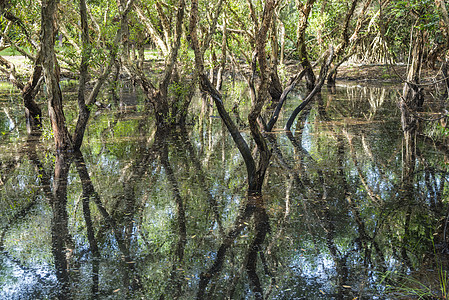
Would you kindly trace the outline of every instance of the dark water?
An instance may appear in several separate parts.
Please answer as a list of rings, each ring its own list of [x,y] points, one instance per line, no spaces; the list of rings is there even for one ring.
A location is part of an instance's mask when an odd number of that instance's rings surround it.
[[[27,136],[19,95],[7,86],[1,90],[0,111],[0,299],[227,299],[253,299],[261,289],[266,299],[408,299],[420,294],[436,298],[446,296],[447,269],[448,148],[441,140],[441,128],[435,123],[422,125],[416,139],[416,159],[412,162],[404,162],[404,144],[397,104],[397,91],[391,87],[337,86],[335,93],[325,90],[302,117],[291,135],[278,129],[267,137],[273,152],[262,199],[246,199],[246,168],[238,151],[219,118],[214,117],[214,112],[201,111],[201,99],[193,103],[194,114],[189,126],[168,132],[157,130],[143,102],[128,90],[107,109],[100,110],[92,117],[81,154],[54,154],[51,133],[47,122],[40,136]],[[293,95],[278,124],[283,125],[299,99]],[[68,100],[66,113],[69,124],[73,125],[75,101]],[[249,133],[242,108],[242,132],[249,141]],[[439,109],[436,101],[425,108],[430,111]],[[231,90],[230,97],[245,97]],[[70,100],[70,85],[64,96]],[[109,101],[107,93],[101,101]]]

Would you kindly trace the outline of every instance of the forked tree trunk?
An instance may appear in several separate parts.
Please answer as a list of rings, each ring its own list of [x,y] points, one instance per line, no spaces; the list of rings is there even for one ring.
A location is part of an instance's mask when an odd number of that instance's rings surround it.
[[[181,45],[182,27],[184,18],[185,8],[185,0],[178,0],[175,21],[175,26],[172,31],[172,42],[169,48],[164,50],[168,51],[165,62],[165,69],[157,88],[147,77],[144,73],[143,70],[137,67],[128,60],[126,62],[132,74],[139,82],[148,100],[153,106],[155,114],[157,126],[162,127],[175,124],[177,119],[181,120],[185,119],[182,111],[179,116],[172,116],[171,113],[176,111],[177,107],[173,107],[178,103],[174,101],[170,101],[169,86],[173,79],[177,62],[178,54]],[[150,21],[145,18],[142,11],[138,5],[133,5],[139,15],[139,18],[147,24],[147,30],[152,28]],[[183,109],[187,109],[190,102],[187,96],[187,100],[183,102],[181,106]]]
[[[358,1],[359,0],[352,0],[351,5],[346,15],[343,29],[341,35],[341,41],[336,48],[335,53],[335,58],[340,60],[334,64],[336,65],[329,71],[327,78],[327,82],[329,86],[335,85],[337,74],[338,67],[353,55],[351,54],[343,57],[344,52],[350,42],[349,33],[350,20],[354,14]],[[362,25],[363,18],[372,0],[367,0],[361,12],[357,21],[357,25],[352,35],[354,42],[357,38]]]
[[[41,44],[43,59],[43,69],[47,92],[48,110],[54,136],[55,146],[57,151],[64,150],[71,150],[72,146],[71,139],[67,129],[63,110],[62,99],[62,93],[59,84],[59,68],[57,64],[56,57],[54,50],[55,25],[55,18],[56,8],[59,1],[53,0],[42,0],[41,19]]]

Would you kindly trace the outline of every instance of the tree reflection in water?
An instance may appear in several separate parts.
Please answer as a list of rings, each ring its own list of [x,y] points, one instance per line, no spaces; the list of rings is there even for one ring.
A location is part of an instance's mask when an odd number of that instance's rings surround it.
[[[306,299],[401,298],[413,290],[412,280],[433,289],[435,298],[440,296],[437,271],[426,271],[439,268],[444,272],[447,252],[447,146],[418,131],[408,143],[400,129],[401,115],[396,106],[396,91],[378,88],[338,87],[317,97],[314,105],[303,111],[293,133],[280,132],[266,135],[272,154],[271,164],[267,171],[263,196],[245,194],[246,174],[242,159],[219,119],[201,117],[203,123],[174,130],[155,129],[146,111],[139,106],[116,114],[99,114],[91,125],[82,153],[54,153],[47,151],[42,135],[28,136],[28,141],[15,140],[11,134],[3,138],[1,156],[0,193],[2,201],[0,279],[2,283],[1,299],[71,298],[78,299],[194,299],[238,299],[246,297],[260,299]],[[415,145],[404,150],[403,145]]]

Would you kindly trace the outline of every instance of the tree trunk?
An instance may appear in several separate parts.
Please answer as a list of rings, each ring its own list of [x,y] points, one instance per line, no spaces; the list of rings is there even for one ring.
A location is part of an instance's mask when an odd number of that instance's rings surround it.
[[[253,180],[249,182],[249,196],[257,195],[261,195],[262,187],[265,174],[267,168],[271,157],[271,153],[264,137],[260,131],[260,127],[258,121],[262,109],[269,96],[269,92],[270,76],[267,64],[265,48],[267,41],[267,35],[273,16],[276,4],[275,1],[265,1],[264,11],[260,27],[256,37],[256,49],[261,81],[258,90],[256,100],[248,116],[249,125],[253,139],[256,143],[260,156],[256,172],[253,176]]]
[[[55,24],[55,18],[56,8],[59,1],[53,0],[42,0],[41,19],[42,29],[41,38],[41,46],[43,58],[43,69],[45,81],[47,88],[48,110],[54,136],[56,150],[71,150],[72,146],[71,139],[66,126],[62,102],[62,93],[59,84],[59,68],[57,64],[56,57],[54,50]]]
[[[33,130],[38,129],[41,125],[42,112],[40,108],[34,100],[36,94],[41,81],[42,68],[40,64],[41,63],[40,59],[41,55],[39,50],[37,57],[34,61],[33,73],[30,79],[25,86],[17,76],[15,69],[15,65],[9,61],[4,58],[0,56],[0,64],[8,69],[0,68],[2,72],[6,74],[9,78],[9,81],[21,91],[24,105],[25,109],[25,113],[27,125],[27,132],[30,134]],[[2,37],[2,42],[4,39]]]
[[[413,48],[411,56],[411,62],[409,68],[407,77],[407,81],[404,85],[402,97],[406,104],[408,109],[413,111],[422,107],[423,101],[422,88],[419,87],[421,67],[423,55],[423,50],[424,44],[422,32],[416,32],[416,37]],[[403,123],[403,129],[408,126]]]
[[[305,37],[305,33],[308,25],[308,18],[315,1],[316,0],[307,0],[306,4],[301,3],[299,0],[296,0],[297,7],[300,17],[298,24],[297,31],[297,49],[300,61],[303,68],[307,70],[305,75],[306,81],[306,88],[310,91],[314,88],[316,79],[313,71],[312,66],[308,58],[306,47]]]
[[[407,81],[404,85],[402,97],[400,101],[401,119],[401,123],[404,136],[404,159],[403,174],[404,180],[411,177],[414,171],[415,160],[416,156],[416,131],[418,124],[418,120],[414,115],[417,110],[422,107],[424,99],[423,98],[423,89],[419,86],[421,66],[424,45],[422,32],[417,31],[411,56],[411,61],[407,77]]]
[[[321,88],[324,83],[325,79],[327,76],[329,68],[334,58],[334,52],[332,47],[330,50],[327,58],[323,64],[320,71],[320,75],[318,81],[318,82],[312,90],[307,96],[305,100],[293,111],[285,126],[285,130],[290,131],[294,121],[299,113],[303,110],[305,106],[309,104],[311,102],[315,95],[321,91]]]
[[[329,86],[335,85],[337,74],[337,68],[352,55],[345,56],[347,57],[342,57],[343,53],[350,42],[349,34],[348,30],[349,30],[350,21],[355,11],[356,6],[359,0],[353,0],[351,5],[346,15],[343,29],[341,35],[341,41],[336,48],[335,53],[335,57],[341,60],[335,64],[335,65],[329,73],[327,77],[327,82]],[[358,35],[359,30],[360,31],[363,18],[368,7],[372,0],[367,0],[358,19],[358,23],[356,27],[352,36],[355,40]]]
[[[87,18],[87,8],[85,0],[80,0],[79,3],[80,18],[82,31],[81,34],[82,45],[81,56],[80,71],[78,91],[78,101],[79,115],[77,123],[73,137],[73,144],[75,150],[79,150],[82,144],[84,133],[90,113],[89,109],[85,103],[85,89],[88,73],[88,61],[90,53],[89,46],[90,43],[89,38],[89,34]]]
[[[34,65],[33,73],[31,78],[25,86],[22,91],[22,95],[23,101],[25,108],[25,112],[27,128],[27,132],[30,133],[36,129],[40,128],[42,124],[42,112],[38,104],[34,100],[39,88],[41,80],[42,72],[42,66],[38,63],[37,59]]]
[[[120,21],[120,27],[121,43],[123,48],[123,52],[122,53],[125,59],[128,59],[130,54],[129,32],[128,16],[129,15],[124,13],[126,5],[127,0],[118,0],[118,4],[120,16],[121,16]]]
[[[219,91],[221,90],[223,81],[223,74],[225,70],[226,66],[227,56],[227,35],[228,37],[227,25],[226,14],[223,18],[222,42],[221,49],[221,57],[220,66],[218,70],[217,79],[216,89]]]

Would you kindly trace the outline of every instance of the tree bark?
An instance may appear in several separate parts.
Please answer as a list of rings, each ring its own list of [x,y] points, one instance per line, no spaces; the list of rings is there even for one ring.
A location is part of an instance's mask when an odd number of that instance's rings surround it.
[[[56,8],[59,2],[56,0],[42,0],[41,17],[41,46],[43,58],[43,70],[45,81],[47,88],[47,98],[49,115],[54,135],[55,146],[57,151],[70,150],[72,149],[72,142],[66,126],[65,118],[63,110],[62,97],[62,93],[59,84],[59,68],[57,64],[54,48],[55,26],[55,18]]]
[[[308,24],[308,18],[310,14],[312,8],[316,0],[308,0],[304,5],[301,1],[297,0],[296,1],[297,8],[300,15],[300,18],[298,22],[297,33],[297,49],[300,61],[302,66],[306,71],[305,77],[306,79],[306,88],[310,91],[314,88],[316,79],[313,71],[312,66],[308,58],[306,47],[305,34]]]
[[[85,0],[79,0],[82,34],[82,55],[80,67],[80,71],[78,93],[78,104],[79,114],[75,129],[72,138],[74,150],[78,150],[81,148],[85,132],[91,112],[90,108],[93,104],[102,86],[109,75],[110,71],[116,60],[116,51],[110,51],[110,59],[107,66],[105,66],[103,71],[96,81],[94,86],[86,101],[86,85],[88,74],[88,69],[89,65],[88,62],[90,54],[89,48],[91,44],[89,37],[89,31],[87,19],[87,6]],[[118,41],[119,35],[118,33],[115,38],[114,44]]]
[[[90,44],[89,35],[89,31],[87,19],[87,8],[85,0],[79,0],[79,6],[81,29],[82,30],[81,35],[82,46],[81,55],[81,60],[79,73],[78,100],[79,115],[77,124],[73,138],[74,149],[76,150],[80,149],[82,142],[86,125],[90,114],[90,110],[85,103],[85,89],[88,73],[88,61],[90,54],[89,46]]]
[[[273,16],[276,3],[269,0],[265,2],[264,11],[261,24],[256,39],[256,49],[261,81],[258,90],[256,100],[248,116],[248,119],[252,137],[256,143],[260,156],[258,166],[256,172],[253,176],[254,178],[253,182],[249,182],[249,195],[255,194],[257,196],[261,194],[263,180],[270,160],[271,154],[265,139],[261,133],[258,121],[262,109],[266,101],[269,97],[269,86],[270,80],[267,63],[265,47],[267,42],[267,35]]]

